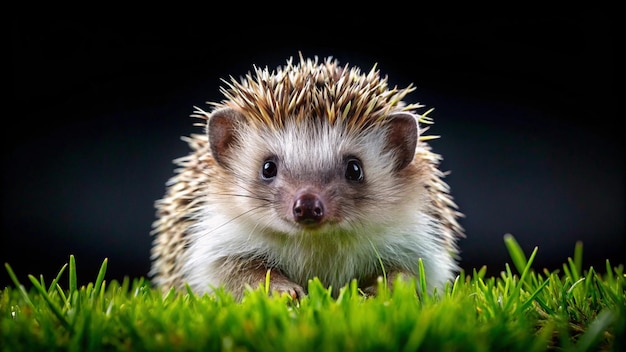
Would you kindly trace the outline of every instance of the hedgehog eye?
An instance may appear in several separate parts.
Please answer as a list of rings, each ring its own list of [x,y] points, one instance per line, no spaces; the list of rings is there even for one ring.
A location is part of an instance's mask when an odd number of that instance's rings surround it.
[[[345,175],[346,179],[351,181],[358,182],[363,182],[364,178],[364,174],[362,166],[360,160],[353,158],[347,159]]]
[[[271,160],[267,160],[263,163],[262,168],[262,170],[261,175],[263,179],[267,181],[271,181],[277,174],[277,165],[275,161]]]

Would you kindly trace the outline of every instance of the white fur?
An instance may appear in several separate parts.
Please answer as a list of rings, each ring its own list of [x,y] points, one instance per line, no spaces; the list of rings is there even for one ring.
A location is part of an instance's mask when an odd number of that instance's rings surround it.
[[[207,205],[197,214],[198,220],[191,230],[190,243],[183,269],[185,279],[195,291],[204,292],[221,285],[217,264],[220,259],[228,257],[252,257],[265,260],[269,265],[278,267],[293,281],[305,287],[308,280],[317,277],[325,284],[337,288],[342,287],[353,278],[376,272],[379,266],[378,258],[417,275],[419,257],[424,261],[428,288],[440,287],[453,276],[458,267],[449,253],[437,223],[425,213],[426,195],[420,180],[402,180],[393,174],[393,155],[385,151],[384,130],[372,130],[367,133],[346,135],[344,126],[293,124],[286,125],[283,131],[242,131],[242,144],[233,151],[232,165],[240,177],[216,180],[214,193],[263,193],[262,187],[255,186],[264,158],[275,154],[280,160],[279,168],[290,169],[289,177],[275,180],[288,192],[310,181],[311,176],[338,166],[346,155],[355,155],[362,161],[366,179],[375,201],[365,202],[346,210],[342,222],[325,225],[317,231],[304,231],[276,208],[248,197],[212,196],[213,203]]]

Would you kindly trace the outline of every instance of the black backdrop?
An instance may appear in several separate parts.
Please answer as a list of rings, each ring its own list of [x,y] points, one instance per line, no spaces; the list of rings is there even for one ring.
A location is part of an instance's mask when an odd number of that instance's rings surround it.
[[[443,136],[431,146],[445,157],[441,168],[452,171],[447,180],[463,213],[467,238],[460,242],[464,269],[487,265],[492,274],[502,270],[508,259],[502,236],[511,232],[528,253],[538,245],[537,267],[556,269],[572,255],[576,240],[584,241],[584,264],[603,268],[605,259],[624,264],[624,172],[623,133],[616,122],[615,63],[612,13],[601,9],[487,11],[481,14],[412,12],[405,8],[353,15],[354,8],[322,5],[305,16],[301,9],[290,14],[258,13],[245,17],[189,10],[185,16],[98,15],[91,13],[57,15],[18,10],[11,19],[10,75],[10,111],[4,118],[2,158],[2,236],[0,262],[9,262],[24,283],[28,273],[52,278],[72,253],[76,256],[80,282],[93,281],[104,258],[110,258],[107,279],[145,276],[149,268],[150,227],[154,217],[153,202],[164,193],[164,183],[173,173],[171,160],[189,151],[179,137],[199,130],[189,116],[194,106],[221,99],[218,90],[220,79],[245,74],[254,65],[274,67],[299,54],[337,57],[340,61],[370,69],[375,62],[392,84],[404,86],[414,82],[418,90],[409,97],[435,109],[431,115],[436,121],[430,133]],[[0,271],[0,286],[9,283],[4,267]]]

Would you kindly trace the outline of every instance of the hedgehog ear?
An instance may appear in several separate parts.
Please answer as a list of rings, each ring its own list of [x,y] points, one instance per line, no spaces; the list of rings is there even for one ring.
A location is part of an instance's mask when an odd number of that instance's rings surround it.
[[[387,138],[387,150],[392,151],[396,159],[394,170],[398,171],[403,169],[411,163],[414,157],[419,136],[419,129],[416,116],[407,112],[398,112],[388,116],[386,140]]]
[[[214,111],[209,117],[207,127],[207,134],[212,155],[219,165],[225,166],[225,157],[236,142],[236,130],[238,125],[245,122],[244,116],[240,113],[230,108],[222,108]]]

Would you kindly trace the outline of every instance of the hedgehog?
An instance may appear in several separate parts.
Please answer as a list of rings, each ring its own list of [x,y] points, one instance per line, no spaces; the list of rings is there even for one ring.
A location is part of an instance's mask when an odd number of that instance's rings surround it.
[[[256,67],[240,78],[222,79],[222,102],[208,102],[210,109],[195,108],[192,117],[199,119],[203,132],[183,137],[191,149],[189,154],[173,161],[178,167],[167,183],[165,197],[155,202],[156,219],[152,226],[151,269],[149,275],[153,283],[164,291],[189,289],[199,294],[210,293],[221,287],[241,300],[247,289],[269,283],[267,290],[299,299],[306,296],[310,280],[317,279],[327,288],[341,288],[355,280],[364,294],[376,294],[383,276],[390,284],[399,278],[418,278],[422,265],[428,292],[446,285],[459,271],[458,239],[465,235],[458,221],[462,215],[454,201],[440,166],[442,157],[432,151],[428,141],[437,137],[423,134],[434,120],[418,111],[423,105],[403,101],[415,88],[413,84],[403,88],[391,87],[375,64],[367,73],[356,66],[342,65],[334,58],[304,58],[300,53],[299,60],[287,59],[285,65],[273,69]]]

